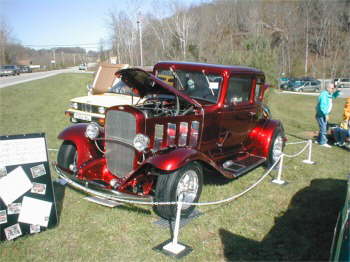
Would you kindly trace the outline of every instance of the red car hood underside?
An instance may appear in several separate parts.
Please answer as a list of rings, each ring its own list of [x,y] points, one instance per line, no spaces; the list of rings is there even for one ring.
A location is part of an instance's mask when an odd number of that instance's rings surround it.
[[[121,75],[121,80],[131,88],[136,89],[139,96],[143,97],[147,95],[157,94],[174,95],[178,96],[187,102],[196,106],[201,107],[200,103],[183,93],[159,79],[153,75],[146,72],[140,69],[136,68],[130,68],[126,69],[123,69],[117,72],[116,75]]]

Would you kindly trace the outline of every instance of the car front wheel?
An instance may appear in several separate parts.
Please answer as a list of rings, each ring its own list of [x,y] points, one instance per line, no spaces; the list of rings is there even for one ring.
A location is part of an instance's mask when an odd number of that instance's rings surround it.
[[[60,147],[58,152],[57,161],[58,166],[64,169],[73,171],[76,169],[77,157],[78,156],[76,146],[72,143],[68,141],[64,141]]]
[[[158,178],[155,190],[155,202],[174,202],[178,201],[181,194],[183,197],[182,201],[188,203],[194,203],[198,202],[202,190],[203,182],[203,178],[202,169],[200,165],[192,162],[172,173],[164,175],[160,175]],[[170,220],[174,220],[176,217],[177,205],[155,205],[153,208],[156,214],[163,218]],[[196,206],[187,204],[182,204],[181,217],[188,217],[192,213]]]
[[[269,152],[268,157],[266,163],[266,167],[269,168],[276,162],[278,161],[283,152],[284,145],[283,136],[283,131],[281,128],[277,128],[275,131],[270,143]]]

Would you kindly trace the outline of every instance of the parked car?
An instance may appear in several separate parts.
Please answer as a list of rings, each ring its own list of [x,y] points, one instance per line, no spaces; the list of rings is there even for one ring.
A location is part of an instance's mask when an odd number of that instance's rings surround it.
[[[298,92],[306,92],[304,91],[319,92],[321,89],[321,82],[317,80],[313,81],[301,81],[300,84],[296,85],[293,87],[293,91]]]
[[[21,65],[16,67],[20,68],[19,69],[19,72],[22,73],[32,73],[32,70],[29,66],[25,65]]]
[[[303,81],[302,81],[297,78],[292,78],[294,79],[291,79],[287,82],[281,85],[281,87],[280,87],[282,90],[293,91],[294,88],[299,86],[303,84]]]
[[[19,68],[15,65],[3,65],[5,66],[1,66],[0,75],[2,76],[6,76],[13,75],[13,76],[21,74],[20,73],[20,72]]]
[[[211,169],[228,178],[236,178],[248,172],[259,165],[271,166],[280,158],[285,142],[284,128],[280,121],[271,119],[265,112],[263,101],[265,91],[268,87],[265,83],[265,74],[260,70],[246,67],[177,62],[162,62],[155,65],[153,74],[134,68],[121,69],[117,74],[121,76],[122,81],[145,101],[131,105],[119,105],[107,109],[104,129],[95,123],[83,123],[72,125],[61,132],[58,137],[62,141],[57,158],[57,169],[59,176],[75,187],[88,193],[109,199],[132,199],[136,201],[150,201],[163,202],[176,201],[182,196],[184,202],[197,202],[201,196],[204,169]],[[160,216],[167,219],[174,219],[176,212],[176,205],[153,205],[154,211]],[[182,210],[182,217],[190,216],[195,207],[184,203]],[[162,82],[157,76],[172,74],[173,81]]]
[[[5,70],[3,66],[0,66],[0,77],[7,75],[5,74]]]
[[[85,64],[80,64],[78,68],[80,70],[87,70],[87,65]]]
[[[336,86],[336,87],[341,88],[350,88],[350,78],[336,78],[335,80],[334,78],[334,82]]]

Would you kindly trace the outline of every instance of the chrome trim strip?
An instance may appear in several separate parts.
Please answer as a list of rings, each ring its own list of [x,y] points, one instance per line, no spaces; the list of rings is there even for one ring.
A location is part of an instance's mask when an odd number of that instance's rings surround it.
[[[107,199],[118,201],[123,200],[128,200],[144,202],[151,202],[153,201],[153,197],[149,196],[137,196],[119,192],[114,190],[108,190],[112,193],[110,194],[103,193],[93,189],[91,189],[76,182],[71,179],[55,164],[54,167],[56,171],[60,178],[64,179],[69,185],[88,194],[100,197]],[[86,183],[90,183],[91,182],[86,181]],[[83,180],[82,183],[84,182]]]

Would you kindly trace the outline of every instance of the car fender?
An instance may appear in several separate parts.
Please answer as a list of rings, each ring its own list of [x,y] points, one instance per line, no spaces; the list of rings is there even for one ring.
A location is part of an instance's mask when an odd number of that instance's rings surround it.
[[[58,139],[72,142],[76,146],[78,154],[77,165],[79,166],[83,163],[89,160],[94,159],[98,157],[98,152],[95,145],[93,141],[89,140],[85,135],[85,131],[88,124],[86,123],[78,123],[80,124],[75,124],[70,126],[65,129],[58,135]]]
[[[198,160],[207,162],[211,161],[201,153],[194,149],[188,148],[176,148],[171,151],[167,150],[156,154],[148,159],[146,163],[151,165],[160,170],[170,172],[178,169],[184,166],[190,162]]]
[[[267,120],[262,120],[249,134],[249,139],[247,139],[251,142],[247,145],[247,149],[253,154],[263,157],[264,157],[268,158],[271,141],[273,137],[274,133],[277,128],[280,128],[282,131],[284,136],[284,132],[283,126],[281,122],[277,120],[265,119]],[[283,137],[285,142],[286,139]]]

